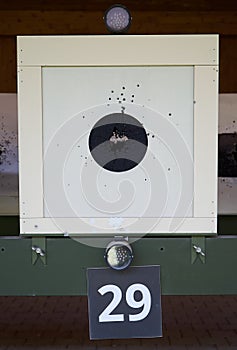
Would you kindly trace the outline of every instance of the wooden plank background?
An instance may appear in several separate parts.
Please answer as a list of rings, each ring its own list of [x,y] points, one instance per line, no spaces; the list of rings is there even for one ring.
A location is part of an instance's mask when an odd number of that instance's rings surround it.
[[[160,0],[140,1],[128,0],[123,3],[130,9],[133,19],[129,34],[203,34],[216,33],[220,34],[220,93],[237,93],[237,76],[236,72],[237,64],[237,1],[228,0],[224,1],[192,0],[181,1],[173,0]],[[0,2],[0,93],[16,92],[16,35],[53,35],[80,34],[84,35],[91,34],[107,34],[103,20],[103,13],[108,7],[116,2],[103,0],[99,1],[93,0],[82,1],[62,0],[55,2],[51,0],[9,0]]]

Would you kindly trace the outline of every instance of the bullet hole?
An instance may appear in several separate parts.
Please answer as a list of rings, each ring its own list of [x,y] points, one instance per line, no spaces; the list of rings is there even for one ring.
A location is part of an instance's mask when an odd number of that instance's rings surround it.
[[[121,93],[121,97],[122,96],[125,94]]]
[[[76,147],[80,148],[80,145],[79,145]]]
[[[85,116],[83,114],[82,118],[85,119]]]
[[[233,120],[233,123],[235,123],[235,120]]]
[[[104,186],[105,187],[107,187],[106,183]]]
[[[148,136],[151,134],[147,133],[147,137]]]
[[[111,101],[111,97],[109,97],[110,102]]]
[[[87,157],[84,158],[87,159]]]
[[[172,113],[167,114],[170,116],[172,116]]]
[[[122,89],[125,90],[125,87],[123,85]]]
[[[38,225],[34,225],[34,228],[38,228]]]
[[[138,89],[140,86],[140,84],[137,84]]]
[[[134,96],[136,95],[132,95],[132,98],[136,97]]]
[[[170,168],[168,168],[168,171],[170,171]]]
[[[123,98],[123,101],[126,101],[126,98]]]
[[[1,247],[1,252],[5,252],[5,247]]]
[[[131,103],[135,102],[133,101],[135,100],[131,100]]]
[[[152,138],[155,138],[155,135],[152,135]]]
[[[114,90],[111,90],[111,93],[114,93]]]
[[[164,251],[164,247],[162,247],[161,246],[160,251]]]
[[[122,103],[122,101],[119,101],[119,103]]]
[[[117,100],[119,100],[119,97],[117,97]]]
[[[145,181],[147,181],[146,177],[144,180]]]

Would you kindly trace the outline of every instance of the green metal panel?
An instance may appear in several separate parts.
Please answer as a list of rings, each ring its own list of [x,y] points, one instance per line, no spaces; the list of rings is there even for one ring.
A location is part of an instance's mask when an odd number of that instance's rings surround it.
[[[230,235],[237,234],[237,215],[223,215],[218,217],[218,234],[223,235]]]
[[[19,216],[0,216],[0,236],[5,235],[3,236],[19,235],[20,230],[19,223]]]
[[[0,242],[0,295],[80,295],[86,294],[86,267],[94,267],[105,266],[103,249],[89,247],[69,238],[47,238],[47,262],[45,266],[39,258],[33,266],[32,261],[32,242],[30,238],[11,237],[5,238],[1,237]],[[206,238],[205,253],[205,265],[197,258],[195,263],[191,265],[192,243],[192,238],[143,238],[132,244],[135,256],[133,266],[155,264],[161,265],[161,277],[162,293],[167,295],[194,294],[237,294],[237,275],[235,269],[237,265],[237,236],[222,236],[214,238]]]

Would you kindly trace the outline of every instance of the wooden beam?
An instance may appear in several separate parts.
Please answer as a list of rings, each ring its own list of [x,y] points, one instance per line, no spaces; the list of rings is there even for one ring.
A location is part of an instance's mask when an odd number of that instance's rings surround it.
[[[123,2],[130,10],[133,14],[133,11],[237,11],[237,4],[236,0],[217,0],[213,1],[207,0],[187,0],[183,1],[177,0],[151,0],[147,1],[141,0],[127,0]],[[0,2],[0,10],[41,10],[48,11],[46,10],[54,11],[61,10],[65,11],[69,10],[76,11],[105,11],[110,6],[116,4],[115,0],[74,0],[56,0],[58,1],[50,0],[9,0]]]
[[[225,36],[220,38],[220,93],[237,93],[237,76],[236,72],[237,68],[237,36]],[[0,93],[11,93],[16,92],[16,75],[17,71],[16,64],[16,41],[14,36],[10,37],[0,37]]]
[[[220,45],[220,92],[225,93],[237,93],[237,36],[233,37],[224,36],[226,37],[220,39]]]
[[[0,35],[19,35],[76,34],[107,34],[103,20],[103,11],[92,12],[80,11],[0,11]],[[237,35],[237,12],[223,12],[219,11],[211,12],[162,12],[146,11],[144,12],[138,11],[133,13],[133,22],[129,34],[188,34],[217,33],[225,35]]]
[[[0,35],[0,93],[12,93],[16,92],[17,86],[17,75],[16,54],[16,41],[15,37],[1,37]]]

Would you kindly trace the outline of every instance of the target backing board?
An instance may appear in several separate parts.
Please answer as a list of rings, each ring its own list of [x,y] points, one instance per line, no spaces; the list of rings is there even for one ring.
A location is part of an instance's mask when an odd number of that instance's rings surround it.
[[[19,136],[20,162],[20,210],[22,234],[116,235],[167,234],[216,234],[217,200],[217,115],[218,91],[218,37],[214,35],[200,36],[132,36],[18,37]]]

